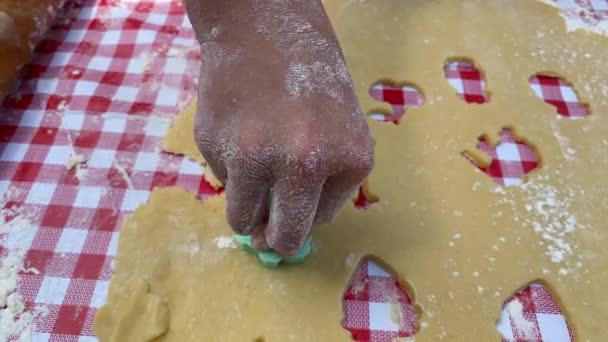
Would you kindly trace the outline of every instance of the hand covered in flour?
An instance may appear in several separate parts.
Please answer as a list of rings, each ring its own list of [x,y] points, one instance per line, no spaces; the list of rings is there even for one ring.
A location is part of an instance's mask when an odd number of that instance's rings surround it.
[[[198,110],[194,129],[197,145],[213,171],[226,188],[228,222],[237,234],[253,235],[253,245],[259,249],[273,249],[284,256],[296,253],[310,236],[313,226],[329,222],[371,171],[373,160],[373,145],[367,125],[360,108],[334,32],[319,0],[266,1],[248,0],[235,1],[185,0],[188,14],[202,46],[203,57],[200,75]],[[269,213],[266,207],[267,196],[272,188],[272,203]]]

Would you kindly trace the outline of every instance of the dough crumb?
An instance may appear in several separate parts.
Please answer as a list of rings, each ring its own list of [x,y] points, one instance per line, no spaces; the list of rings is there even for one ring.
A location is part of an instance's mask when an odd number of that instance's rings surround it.
[[[66,169],[71,170],[75,168],[75,175],[78,180],[81,181],[86,177],[87,171],[87,160],[85,156],[81,154],[71,154],[69,158],[66,163]]]
[[[228,236],[220,236],[213,239],[213,240],[216,246],[221,249],[233,249],[237,248],[237,246],[233,238]]]

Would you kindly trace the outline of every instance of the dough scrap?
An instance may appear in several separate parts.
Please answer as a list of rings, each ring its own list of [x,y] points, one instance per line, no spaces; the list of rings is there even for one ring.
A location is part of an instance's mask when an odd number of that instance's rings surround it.
[[[107,341],[151,341],[160,336],[164,335],[169,330],[170,315],[168,306],[164,299],[155,294],[150,293],[150,284],[136,277],[127,283],[127,288],[120,291],[115,290],[110,293],[114,300],[122,302],[119,312],[110,307],[104,307],[100,309],[96,315],[93,329],[96,331],[111,322],[113,329],[109,334],[102,338]]]
[[[176,154],[183,155],[190,159],[205,165],[203,176],[211,186],[217,190],[223,186],[207,165],[204,159],[194,141],[193,129],[197,105],[197,101],[195,100],[185,108],[175,119],[171,128],[167,133],[163,141],[163,150],[167,152]]]
[[[109,301],[103,309],[119,313],[125,308],[116,294],[127,290],[136,279],[148,278],[153,292],[169,303],[171,334],[162,335],[158,341],[243,341],[264,337],[266,341],[349,341],[349,333],[339,325],[343,315],[339,301],[352,271],[345,260],[375,255],[396,270],[412,287],[422,311],[423,328],[416,336],[416,341],[499,341],[496,325],[503,301],[518,289],[539,278],[548,283],[569,318],[578,340],[605,340],[604,317],[608,317],[607,224],[606,167],[608,163],[608,84],[608,39],[580,31],[568,33],[556,9],[538,2],[522,0],[409,0],[346,1],[326,0],[325,4],[341,42],[364,111],[384,105],[369,98],[368,87],[380,79],[415,82],[426,95],[425,106],[410,109],[399,125],[369,121],[376,144],[376,165],[368,184],[381,200],[364,213],[347,206],[329,228],[321,230],[315,238],[313,251],[302,265],[274,270],[263,269],[254,257],[237,249],[220,248],[213,241],[231,233],[225,221],[223,196],[202,203],[182,189],[156,189],[147,205],[139,208],[122,226],[115,274],[111,282]],[[505,126],[513,126],[518,137],[531,140],[542,156],[542,165],[522,186],[502,188],[472,166],[460,153],[473,148],[479,134],[493,134]],[[544,70],[558,73],[578,88],[580,101],[591,104],[592,115],[579,121],[564,120],[555,114],[554,108],[536,97],[527,82],[530,76]],[[443,76],[443,62],[454,56],[467,56],[483,69],[493,98],[485,105],[469,105],[459,99]],[[118,322],[96,318],[95,333],[105,342]],[[564,158],[563,148],[574,149],[573,160]]]

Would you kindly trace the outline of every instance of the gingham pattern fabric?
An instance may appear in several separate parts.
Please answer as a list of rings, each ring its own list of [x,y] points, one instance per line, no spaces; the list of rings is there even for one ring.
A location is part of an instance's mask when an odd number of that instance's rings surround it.
[[[370,259],[363,259],[355,269],[343,297],[343,304],[344,318],[341,326],[350,331],[354,341],[391,341],[399,337],[410,337],[415,335],[418,318],[418,313],[404,286],[396,280],[378,264]]]
[[[468,154],[464,154],[480,171],[488,175],[495,182],[500,185],[510,186],[523,184],[524,176],[539,167],[539,159],[534,150],[524,142],[516,140],[513,133],[510,129],[503,129],[500,133],[501,141],[495,146],[491,146],[486,140],[484,136],[480,138],[477,145],[477,149],[486,154],[490,159],[489,165],[482,165],[473,157]]]
[[[505,302],[497,328],[503,337],[503,342],[569,342],[574,341],[574,337],[572,329],[566,320],[559,306],[547,288],[540,284],[532,284],[521,291]]]
[[[600,33],[608,34],[608,28],[605,24],[605,21],[608,20],[608,0],[551,0],[557,3],[563,13],[569,18],[575,20],[577,26],[586,26],[591,28]]]
[[[48,315],[39,317],[33,337],[34,341],[93,341],[91,325],[95,312],[106,300],[112,261],[117,252],[118,231],[122,217],[147,200],[151,187],[176,185],[201,194],[213,194],[213,189],[202,180],[200,166],[183,158],[160,153],[161,139],[168,127],[170,118],[195,95],[200,54],[191,28],[184,15],[184,8],[179,0],[135,0],[131,2],[111,0],[71,0],[67,5],[46,38],[37,48],[21,79],[3,105],[0,117],[0,189],[4,208],[18,208],[27,213],[35,229],[32,234],[18,241],[19,247],[27,249],[25,268],[35,268],[40,272],[20,272],[19,291],[25,299],[27,307],[42,305],[48,307]],[[347,326],[358,328],[358,336],[369,336],[370,340],[383,341],[382,337],[411,333],[413,324],[401,322],[397,331],[384,311],[368,306],[346,306],[345,317],[369,317],[367,324],[353,319]],[[69,169],[65,166],[77,154],[85,157],[86,165]],[[394,280],[383,281],[395,287],[388,292],[406,294]],[[387,276],[366,268],[372,282]],[[599,9],[606,1],[590,1]],[[539,319],[539,331],[544,321]]]
[[[575,91],[571,85],[566,81],[557,77],[545,75],[536,75],[530,78],[529,83],[536,95],[547,103],[555,107],[558,114],[570,119],[580,119],[584,118],[590,114],[588,106],[581,104]]]
[[[392,109],[392,115],[387,115],[383,113],[370,113],[369,116],[376,121],[387,122],[392,122],[397,125],[401,119],[405,114],[409,107],[418,107],[423,105],[424,101],[423,95],[419,90],[412,86],[402,86],[398,87],[393,85],[381,83],[372,86],[369,92],[371,97],[378,101],[389,103]]]
[[[488,102],[488,97],[485,90],[485,80],[482,74],[473,64],[463,61],[447,63],[444,67],[444,75],[449,84],[455,89],[459,98],[468,103],[473,103],[482,104]]]
[[[13,94],[6,99],[0,118],[0,188],[4,194],[4,207],[17,207],[28,213],[36,229],[31,237],[21,240],[21,248],[27,249],[24,267],[37,269],[39,274],[28,272],[20,274],[19,290],[29,307],[36,305],[47,307],[48,314],[37,319],[34,341],[92,341],[91,323],[96,311],[105,301],[111,274],[111,263],[116,253],[120,222],[124,215],[146,201],[152,187],[178,185],[195,192],[210,193],[212,189],[201,179],[202,167],[185,159],[160,153],[161,140],[170,124],[171,117],[195,95],[200,53],[180,1],[124,2],[86,0],[81,3],[69,2],[58,21],[36,50]],[[69,169],[65,166],[78,154],[86,158],[85,175],[78,177],[76,168]]]

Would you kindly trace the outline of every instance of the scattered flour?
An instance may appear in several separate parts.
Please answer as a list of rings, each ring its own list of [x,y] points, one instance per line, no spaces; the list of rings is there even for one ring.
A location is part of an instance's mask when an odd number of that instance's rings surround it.
[[[576,150],[570,146],[570,140],[562,135],[561,134],[558,126],[555,121],[551,121],[550,123],[553,133],[553,134],[559,145],[563,156],[565,160],[572,161],[575,159]]]
[[[346,257],[345,262],[345,264],[348,269],[350,269],[354,268],[357,262],[357,257],[355,254],[351,253]]]
[[[24,269],[24,260],[27,249],[28,243],[36,231],[24,211],[13,208],[0,210],[0,244],[5,247],[6,253],[0,264],[0,341],[31,341],[33,332],[35,328],[35,319],[48,314],[48,308],[39,305],[33,308],[26,308],[23,297],[19,292],[18,282],[19,272],[24,272],[38,274],[38,270],[32,268]]]
[[[560,263],[573,254],[576,243],[571,242],[569,239],[575,231],[580,225],[576,216],[572,213],[570,208],[575,194],[573,190],[569,188],[569,193],[560,193],[554,186],[533,182],[528,182],[521,187],[528,199],[528,203],[525,204],[525,209],[530,215],[523,225],[530,225],[534,230],[545,242],[547,250],[547,254],[552,262],[556,263]]]
[[[579,246],[575,234],[577,230],[587,228],[573,212],[574,200],[582,193],[573,184],[561,190],[550,184],[548,175],[540,175],[523,184],[518,188],[523,192],[525,214],[518,214],[519,203],[507,193],[497,203],[511,206],[515,221],[521,222],[522,227],[532,229],[540,238],[539,244],[545,247],[547,258],[561,268],[560,274],[565,275],[583,266],[580,260]],[[560,173],[557,169],[555,173],[556,177],[560,177]]]
[[[514,298],[505,306],[502,312],[500,320],[497,325],[497,330],[507,339],[513,339],[512,333],[507,333],[511,331],[510,325],[515,326],[518,332],[523,335],[523,340],[535,340],[535,331],[534,324],[525,318],[524,316],[522,303],[516,298]]]
[[[228,248],[232,249],[237,248],[237,246],[233,238],[229,236],[220,236],[213,239],[213,240],[216,246],[221,249],[228,249]]]

